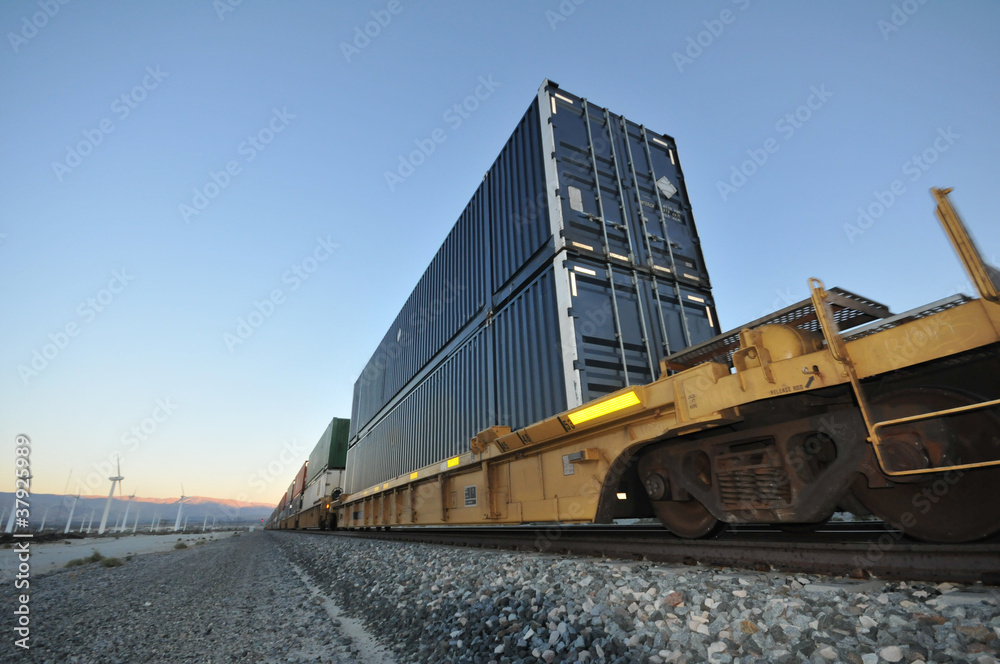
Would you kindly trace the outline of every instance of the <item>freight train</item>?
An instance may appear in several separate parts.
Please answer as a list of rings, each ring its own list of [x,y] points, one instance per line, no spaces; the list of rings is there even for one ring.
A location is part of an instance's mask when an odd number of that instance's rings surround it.
[[[811,278],[809,298],[721,335],[674,140],[577,98],[546,81],[355,385],[345,461],[335,481],[304,499],[311,475],[305,466],[270,520],[269,527],[377,528],[428,525],[611,522],[615,519],[653,517],[682,538],[706,537],[725,523],[818,524],[838,511],[877,516],[917,539],[959,543],[1000,533],[1000,504],[992,498],[1000,470],[1000,272],[984,262],[948,198],[949,190],[933,189],[938,216],[981,297],[956,295],[895,316],[882,304]]]

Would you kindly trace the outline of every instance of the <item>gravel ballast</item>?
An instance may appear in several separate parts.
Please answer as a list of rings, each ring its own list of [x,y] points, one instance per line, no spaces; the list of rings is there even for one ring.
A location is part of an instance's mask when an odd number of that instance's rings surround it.
[[[323,597],[315,597],[268,534],[259,532],[196,544],[184,538],[188,548],[137,556],[113,568],[94,563],[30,579],[30,609],[31,620],[30,651],[14,646],[13,614],[6,609],[2,620],[6,642],[0,645],[0,662],[132,664],[142,662],[318,662],[342,664],[382,661],[366,658],[342,620],[332,619]]]
[[[705,662],[849,662],[860,664],[887,662],[995,662],[1000,641],[1000,593],[995,588],[897,582],[840,580],[812,575],[790,575],[465,549],[407,543],[276,533],[276,538],[291,560],[302,566],[339,605],[395,651],[398,661],[423,662]]]
[[[13,647],[13,614],[5,610],[2,622],[9,641],[0,647],[0,661],[106,663],[149,662],[388,662],[586,662],[645,663],[848,662],[859,664],[890,662],[956,662],[995,663],[1000,642],[1000,592],[996,588],[846,579],[468,549],[337,536],[258,532],[173,551],[138,556],[115,568],[91,564],[31,579],[31,651]]]

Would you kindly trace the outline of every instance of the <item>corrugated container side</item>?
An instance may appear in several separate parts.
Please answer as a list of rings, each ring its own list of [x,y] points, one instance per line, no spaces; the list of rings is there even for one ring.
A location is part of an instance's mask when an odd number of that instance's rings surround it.
[[[344,468],[346,463],[346,451],[350,421],[342,418],[333,418],[309,455],[307,468],[306,483],[311,482],[316,476],[330,468]]]
[[[501,424],[517,429],[567,408],[565,381],[563,367],[559,317],[568,313],[560,312],[557,303],[554,268],[550,266],[495,316],[492,326],[495,361],[494,379],[496,398],[495,418],[486,425]],[[486,426],[474,431],[465,433],[468,440]]]
[[[308,458],[306,479],[307,485],[311,483],[317,475],[326,469],[327,465],[327,460],[329,456],[333,423],[332,421],[327,427],[317,443],[310,453]]]
[[[303,493],[302,509],[309,509],[319,504],[321,500],[325,497],[326,493],[325,473],[320,473],[307,484]]]
[[[478,314],[484,315],[490,302],[490,294],[511,280],[532,255],[539,253],[547,245],[553,247],[545,197],[545,178],[536,99],[523,117],[410,296],[356,383],[350,439],[356,438],[367,423],[465,326]]]
[[[292,493],[292,498],[299,498],[305,486],[307,469],[308,462],[305,462],[296,474],[293,482]]]
[[[470,437],[467,431],[477,432],[488,426],[491,419],[491,362],[489,348],[489,328],[483,328],[445,361],[348,451],[348,491],[357,491],[448,456],[467,451]]]
[[[436,354],[458,334],[478,314],[485,315],[491,289],[486,252],[487,226],[480,188],[465,209],[402,308],[357,382],[356,390],[358,399],[353,437]]]
[[[537,97],[527,111],[486,176],[480,191],[484,189],[490,224],[490,255],[492,260],[493,282],[492,292],[502,291],[529,262],[530,258],[548,245],[550,253],[554,247],[549,219],[546,187],[545,158],[542,149]]]
[[[326,466],[330,469],[342,469],[346,467],[347,450],[348,446],[350,426],[350,421],[342,418],[334,418],[331,424],[330,451]]]

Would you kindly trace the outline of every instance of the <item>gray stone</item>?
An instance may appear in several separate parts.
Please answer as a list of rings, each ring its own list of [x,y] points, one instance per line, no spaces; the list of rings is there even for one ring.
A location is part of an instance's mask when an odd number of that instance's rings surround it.
[[[836,579],[828,581],[816,581],[803,586],[803,591],[810,593],[864,593],[871,592],[881,587],[885,584],[879,581],[869,580]]]
[[[885,660],[892,663],[899,662],[903,656],[902,650],[897,646],[887,646],[879,651],[879,656]]]
[[[987,603],[995,605],[1000,604],[1000,594],[997,590],[985,588],[969,588],[965,590],[949,592],[927,601],[927,604],[939,608],[959,606],[966,606]]]

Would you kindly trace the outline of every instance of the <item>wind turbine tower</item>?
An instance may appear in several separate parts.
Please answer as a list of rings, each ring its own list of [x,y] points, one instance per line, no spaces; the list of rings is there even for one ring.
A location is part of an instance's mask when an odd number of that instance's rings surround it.
[[[182,485],[182,490],[180,498],[178,505],[178,511],[174,526],[174,532],[176,532],[180,529],[181,525],[181,519],[183,507],[184,502],[188,497],[184,495],[183,485]]]
[[[118,530],[119,533],[123,532],[127,524],[127,519],[129,512],[131,504],[135,496],[135,490],[129,498],[126,508],[124,516],[121,522],[121,526]]]
[[[64,534],[70,533],[69,532],[75,508],[79,499],[79,493],[73,500],[73,504],[70,511],[69,516],[67,520],[65,529],[64,530]]]
[[[89,521],[88,522],[87,530],[87,534],[90,534],[93,520],[96,510],[92,510]],[[81,522],[81,531],[82,529],[82,520]]]
[[[141,512],[141,505],[137,507],[137,512],[135,518],[134,525],[132,533],[136,533],[139,519],[139,516]]]
[[[43,514],[43,518],[40,526],[38,530],[38,532],[42,532],[44,529],[47,518],[47,516],[52,506],[48,506]]]
[[[120,472],[120,457],[118,463],[118,472],[117,476],[110,477],[111,487],[104,511],[99,527],[98,534],[102,534],[105,532],[107,521],[113,498],[116,483],[119,487],[119,492],[121,491],[120,486],[120,482],[124,479]]]

